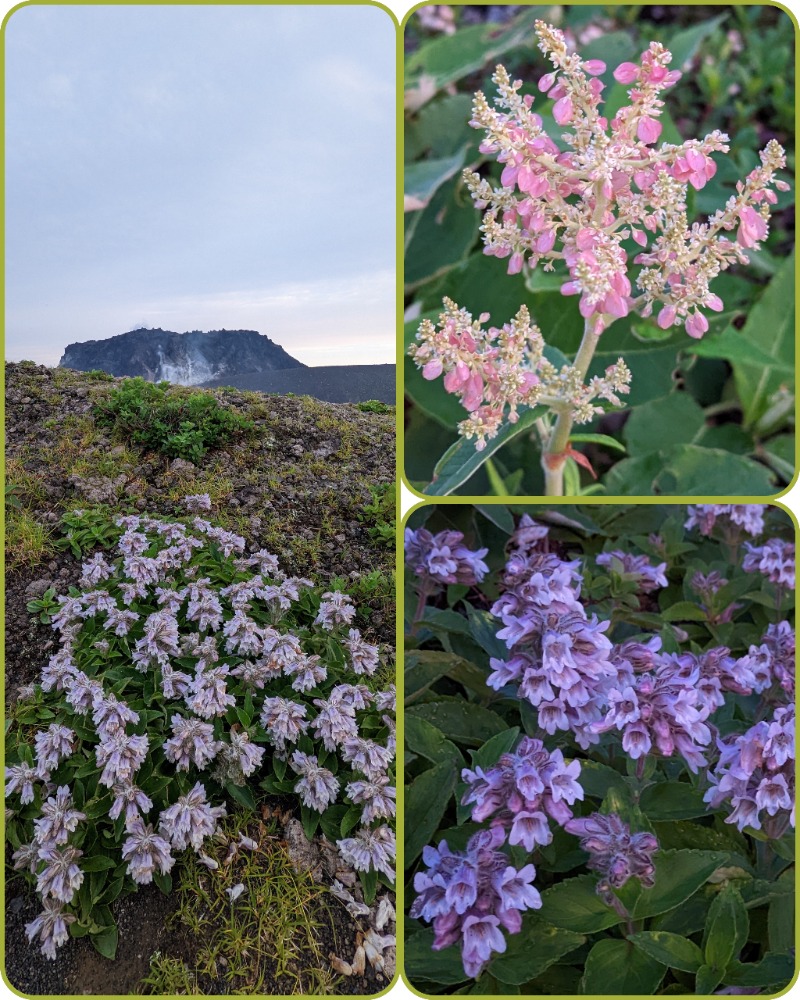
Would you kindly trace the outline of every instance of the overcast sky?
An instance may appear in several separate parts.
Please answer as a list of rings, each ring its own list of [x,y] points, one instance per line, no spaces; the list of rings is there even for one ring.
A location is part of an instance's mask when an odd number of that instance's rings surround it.
[[[75,6],[25,6],[14,13],[7,26],[6,243],[6,356],[11,360],[29,359],[54,366],[68,343],[110,337],[141,325],[177,331],[248,328],[267,334],[299,360],[310,365],[392,362],[395,356],[395,32],[390,16],[378,8],[366,6]]]

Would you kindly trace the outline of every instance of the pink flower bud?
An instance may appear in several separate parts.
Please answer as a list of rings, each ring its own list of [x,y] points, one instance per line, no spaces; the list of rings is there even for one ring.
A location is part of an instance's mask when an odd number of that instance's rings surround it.
[[[556,232],[554,228],[546,230],[539,235],[534,245],[537,252],[543,254],[548,252],[554,247],[556,236]]]
[[[422,369],[422,376],[427,380],[434,380],[441,375],[443,368],[442,361],[439,359],[433,359],[426,363]]]
[[[562,125],[566,124],[573,118],[573,108],[572,99],[568,96],[564,96],[556,102],[553,108],[553,116],[558,125]]]
[[[612,289],[604,296],[602,311],[617,318],[622,318],[628,315],[629,309],[627,301],[619,293]]]
[[[648,117],[644,117],[638,122],[637,135],[640,140],[647,144],[653,143],[657,141],[662,131],[662,125],[653,119]]]
[[[722,312],[724,308],[724,304],[720,297],[713,293],[711,293],[705,298],[704,305],[716,312]]]
[[[636,64],[629,62],[623,62],[613,72],[614,79],[619,83],[623,84],[627,84],[631,83],[638,78],[641,69]]]
[[[662,329],[668,329],[673,323],[676,316],[676,308],[671,305],[666,305],[661,310],[657,318],[657,325]]]
[[[561,295],[568,296],[579,294],[581,290],[579,284],[574,281],[567,281],[560,287]]]
[[[547,93],[554,85],[556,78],[556,73],[548,73],[543,75],[539,81],[538,86],[540,92]]]
[[[511,255],[509,262],[507,272],[510,275],[519,273],[522,269],[524,262],[524,254],[518,251]]]
[[[592,76],[598,76],[602,74],[606,71],[606,64],[601,60],[597,59],[594,59],[583,62],[583,70],[588,74]]]
[[[708,329],[709,325],[707,320],[703,314],[695,312],[685,320],[685,328],[688,335],[695,339],[700,339]]]
[[[631,234],[632,238],[641,246],[647,246],[647,237],[644,231],[636,229],[632,229]]]

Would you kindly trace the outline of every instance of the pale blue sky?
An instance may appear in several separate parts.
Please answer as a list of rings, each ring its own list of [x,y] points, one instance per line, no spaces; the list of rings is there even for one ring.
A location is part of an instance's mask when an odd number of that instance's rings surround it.
[[[174,330],[251,328],[267,334],[298,359],[310,365],[391,362],[395,355],[395,33],[387,13],[371,6],[56,6],[21,7],[9,20],[6,38],[6,254],[6,353],[9,360],[30,359],[54,366],[68,342],[106,338],[144,324]]]

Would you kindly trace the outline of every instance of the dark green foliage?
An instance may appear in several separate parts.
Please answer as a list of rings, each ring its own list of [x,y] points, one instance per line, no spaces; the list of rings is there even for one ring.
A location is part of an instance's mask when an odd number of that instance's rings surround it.
[[[390,548],[395,546],[396,524],[396,492],[394,483],[388,483],[370,487],[371,501],[364,506],[363,513],[358,516],[361,521],[370,525],[369,530],[370,537],[376,541]]]
[[[159,452],[170,459],[179,458],[196,463],[201,460],[207,451],[224,443],[252,428],[252,423],[241,415],[221,405],[211,393],[200,391],[185,395],[172,392],[168,382],[155,384],[138,377],[126,381],[112,391],[108,399],[94,408],[94,416],[101,426],[110,427],[135,444],[148,450]]]
[[[385,414],[390,412],[395,408],[377,400],[367,400],[356,404],[358,409],[363,412],[369,412]]]

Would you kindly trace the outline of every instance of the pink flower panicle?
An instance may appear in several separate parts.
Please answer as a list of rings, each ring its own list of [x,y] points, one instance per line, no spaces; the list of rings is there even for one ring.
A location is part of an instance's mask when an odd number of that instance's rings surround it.
[[[703,223],[689,224],[686,201],[688,186],[701,190],[717,171],[711,154],[728,152],[728,137],[719,131],[678,145],[661,142],[662,91],[677,82],[681,74],[668,68],[673,55],[659,43],[653,41],[637,63],[622,63],[612,73],[619,84],[630,84],[629,102],[609,121],[602,113],[601,63],[569,53],[562,32],[538,20],[536,28],[540,48],[555,67],[538,85],[553,102],[552,113],[567,149],[563,151],[545,129],[542,117],[532,110],[533,96],[519,94],[523,81],[513,81],[501,65],[492,77],[500,94],[493,108],[482,93],[476,94],[471,124],[487,133],[480,149],[504,165],[499,189],[468,169],[463,175],[478,208],[486,209],[482,227],[486,254],[509,259],[508,273],[518,273],[525,263],[552,272],[556,261],[563,261],[570,275],[560,289],[564,295],[579,295],[581,315],[595,318],[597,331],[634,311],[648,317],[661,302],[657,322],[663,329],[682,322],[690,337],[700,338],[709,328],[704,310],[721,311],[724,303],[709,288],[711,280],[734,263],[748,263],[747,250],[757,250],[768,234],[770,208],[788,185],[775,176],[785,165],[784,149],[773,139],[760,154],[761,162],[738,186],[723,208]],[[631,261],[624,243],[631,238],[642,249]],[[630,263],[645,265],[636,278],[629,271]]]
[[[586,385],[579,370],[570,364],[557,367],[546,358],[544,341],[526,306],[521,306],[515,318],[501,328],[482,328],[490,316],[483,314],[477,319],[446,297],[438,325],[424,318],[416,335],[419,343],[410,347],[409,352],[427,380],[433,380],[444,374],[444,389],[458,397],[469,415],[459,426],[459,433],[466,438],[476,438],[476,449],[483,450],[487,439],[495,437],[505,419],[514,424],[519,418],[518,408],[546,405],[556,409],[568,409],[576,423],[585,423],[604,410],[596,401],[602,399],[620,407],[619,394],[629,393],[630,372],[621,358],[600,377],[595,375]]]

